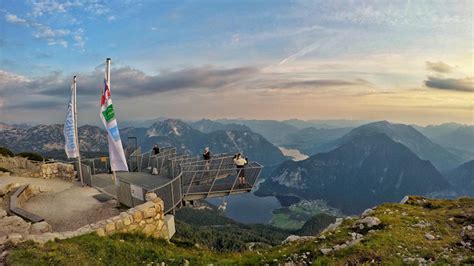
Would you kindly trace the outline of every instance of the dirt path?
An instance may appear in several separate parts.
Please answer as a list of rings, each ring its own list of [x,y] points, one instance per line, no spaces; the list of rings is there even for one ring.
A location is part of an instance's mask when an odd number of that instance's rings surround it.
[[[38,215],[45,219],[52,227],[54,231],[65,231],[77,229],[84,225],[114,216],[121,212],[116,207],[116,201],[112,200],[102,203],[92,197],[101,193],[94,188],[88,187],[81,187],[79,183],[72,183],[58,179],[52,179],[48,180],[36,178],[12,177],[0,177],[0,183],[9,183],[32,184],[40,187],[43,192],[34,196],[23,206],[25,210]]]

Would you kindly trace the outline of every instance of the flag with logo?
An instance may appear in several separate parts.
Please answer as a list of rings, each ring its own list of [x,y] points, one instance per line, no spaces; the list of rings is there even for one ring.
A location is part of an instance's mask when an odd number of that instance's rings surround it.
[[[69,101],[64,126],[63,132],[65,139],[65,151],[68,158],[77,158],[79,155],[77,147],[76,132],[75,124],[75,120],[73,104],[73,100],[72,87],[71,90],[71,97]]]
[[[110,88],[110,82],[107,76],[107,71],[104,80],[104,89],[102,94],[101,103],[101,107],[100,116],[103,123],[108,133],[108,141],[111,171],[128,171],[128,168],[118,128],[111,97]]]

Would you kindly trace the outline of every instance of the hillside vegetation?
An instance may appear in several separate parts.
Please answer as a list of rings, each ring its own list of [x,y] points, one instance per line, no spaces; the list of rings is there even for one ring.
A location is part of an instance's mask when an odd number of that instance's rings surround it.
[[[360,263],[413,264],[428,262],[455,264],[474,263],[473,251],[474,237],[474,199],[468,198],[453,200],[436,200],[419,197],[410,197],[405,204],[384,204],[365,212],[362,217],[356,217],[339,220],[340,225],[333,225],[318,236],[304,238],[270,248],[261,248],[257,250],[241,252],[217,252],[201,246],[186,247],[134,234],[119,234],[103,238],[93,234],[56,242],[50,242],[42,246],[26,243],[12,250],[6,262],[13,265],[47,264],[52,265],[69,265],[73,264],[102,265],[156,264],[164,262],[168,265],[178,265],[188,263],[192,265],[204,265],[211,263],[218,265],[278,264],[290,261],[303,263],[344,265]]]

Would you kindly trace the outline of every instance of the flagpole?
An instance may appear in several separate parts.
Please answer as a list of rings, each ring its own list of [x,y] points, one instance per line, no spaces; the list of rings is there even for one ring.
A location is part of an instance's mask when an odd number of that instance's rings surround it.
[[[110,80],[110,74],[111,58],[107,58],[106,61],[106,73],[107,83],[109,90],[110,91],[111,91]],[[112,174],[114,182],[116,189],[118,189],[118,184],[115,170],[112,169]],[[111,163],[110,157],[110,153],[109,156],[109,163]]]
[[[77,87],[76,80],[76,76],[74,76],[73,79],[73,104],[74,122],[75,134],[76,144],[78,155],[77,159],[78,163],[78,171],[80,179],[82,186],[84,186],[82,171],[81,157],[80,153],[80,149],[79,145],[80,143],[78,135],[77,116],[77,103],[76,99],[77,95],[76,91]]]

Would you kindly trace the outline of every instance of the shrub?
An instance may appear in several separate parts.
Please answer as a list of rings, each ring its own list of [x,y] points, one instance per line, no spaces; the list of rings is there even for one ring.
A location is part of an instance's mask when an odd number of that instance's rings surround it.
[[[0,147],[0,155],[1,155],[9,157],[13,157],[14,155],[14,153],[12,151],[5,147]]]
[[[21,152],[23,153],[19,153],[15,156],[18,156],[26,158],[33,161],[43,161],[43,156],[39,154],[31,152]]]

